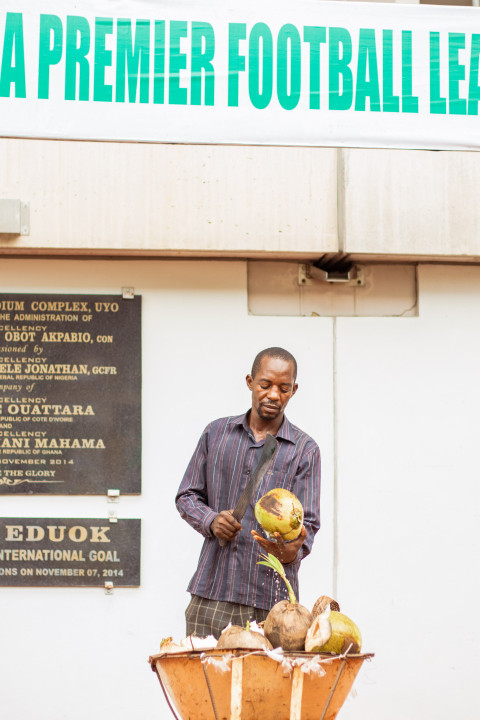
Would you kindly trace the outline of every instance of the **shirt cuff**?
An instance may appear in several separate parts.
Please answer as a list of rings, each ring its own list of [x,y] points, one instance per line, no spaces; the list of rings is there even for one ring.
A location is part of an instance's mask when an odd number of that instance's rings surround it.
[[[210,526],[214,519],[217,517],[218,513],[212,510],[208,510],[205,515],[202,522],[204,534],[207,537],[214,537],[213,533]]]
[[[282,564],[286,567],[292,566],[300,562],[302,558],[302,554],[301,547],[300,549],[295,557],[291,562]]]

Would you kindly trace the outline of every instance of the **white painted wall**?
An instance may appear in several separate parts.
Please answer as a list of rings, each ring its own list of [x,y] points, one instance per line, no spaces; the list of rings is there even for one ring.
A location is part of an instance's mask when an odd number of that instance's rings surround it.
[[[186,583],[194,569],[201,540],[177,515],[172,503],[180,478],[204,424],[214,417],[243,411],[250,401],[243,379],[258,348],[283,343],[298,356],[300,390],[291,403],[289,417],[318,439],[323,455],[322,527],[313,553],[301,571],[302,601],[310,607],[317,596],[338,587],[337,599],[362,629],[365,651],[375,652],[375,658],[364,666],[340,715],[341,720],[478,720],[480,709],[476,680],[480,659],[480,632],[476,613],[478,604],[479,510],[477,435],[480,392],[477,380],[479,351],[480,267],[423,266],[419,268],[419,317],[401,318],[249,317],[245,262],[143,261],[53,261],[28,259],[0,261],[0,284],[3,292],[114,293],[129,285],[143,296],[143,495],[120,499],[119,517],[142,517],[142,587],[116,590],[110,598],[100,589],[0,588],[0,665],[2,716],[9,720],[81,720],[109,715],[119,719],[167,720],[171,716],[147,659],[166,635],[182,638]],[[1,516],[108,517],[105,497],[23,497],[0,498]],[[338,567],[333,569],[334,425],[337,429]],[[333,397],[334,335],[336,339],[335,404]]]
[[[341,319],[337,320],[338,358],[338,452],[339,542],[338,593],[347,612],[351,609],[363,631],[367,647],[377,653],[373,662],[362,669],[357,686],[357,699],[347,702],[341,719],[438,720],[479,720],[480,704],[477,687],[480,658],[480,626],[477,619],[480,588],[478,561],[480,554],[480,494],[478,478],[478,419],[480,400],[478,378],[480,299],[480,268],[427,266],[419,267],[420,317],[401,319]]]
[[[116,293],[124,286],[132,286],[143,298],[143,489],[141,497],[121,497],[118,516],[142,518],[142,581],[140,589],[119,589],[107,597],[102,589],[0,588],[0,657],[1,717],[7,720],[80,720],[110,716],[123,720],[141,717],[145,720],[167,719],[171,716],[158,683],[147,662],[149,655],[158,652],[161,637],[172,635],[179,641],[184,635],[184,610],[190,596],[184,591],[195,567],[202,539],[181,520],[174,507],[174,495],[202,429],[211,419],[248,410],[250,399],[244,380],[256,351],[268,345],[285,344],[298,358],[300,389],[291,404],[290,418],[315,437],[322,448],[324,461],[323,528],[315,550],[303,567],[302,600],[311,606],[319,594],[332,592],[332,353],[331,319],[259,318],[247,314],[246,262],[140,261],[134,262],[2,260],[0,264],[1,292]],[[15,517],[108,517],[108,508],[105,497],[1,497],[1,515]]]

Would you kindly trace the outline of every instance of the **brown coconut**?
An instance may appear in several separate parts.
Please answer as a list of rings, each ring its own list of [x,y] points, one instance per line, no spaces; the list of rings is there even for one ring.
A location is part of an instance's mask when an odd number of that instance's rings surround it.
[[[312,616],[309,610],[302,605],[284,600],[274,605],[270,611],[265,621],[264,628],[265,635],[268,639],[274,648],[281,647],[285,651],[297,651],[304,650],[305,638],[312,621]]]
[[[322,613],[328,608],[331,610],[339,612],[340,611],[340,607],[337,601],[330,597],[325,595],[321,595],[317,600],[314,605],[312,610],[312,614],[313,618]]]
[[[272,646],[267,638],[261,633],[249,630],[243,627],[234,625],[230,625],[222,631],[216,646],[217,649],[272,649]]]

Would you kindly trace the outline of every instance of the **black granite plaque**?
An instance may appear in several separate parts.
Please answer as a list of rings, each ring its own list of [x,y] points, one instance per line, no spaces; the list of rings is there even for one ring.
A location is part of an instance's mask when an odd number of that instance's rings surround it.
[[[104,586],[106,582],[112,582],[114,587],[121,586],[135,587],[140,585],[140,537],[141,521],[137,519],[122,519],[112,523],[105,519],[11,518],[0,518],[0,586]]]
[[[130,299],[108,295],[34,295],[0,294],[0,493],[103,494],[109,489],[119,489],[122,494],[135,494],[141,491],[141,296]]]

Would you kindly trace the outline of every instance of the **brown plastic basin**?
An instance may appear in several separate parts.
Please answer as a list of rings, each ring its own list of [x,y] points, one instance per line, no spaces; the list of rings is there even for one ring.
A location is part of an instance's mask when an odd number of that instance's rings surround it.
[[[179,654],[158,654],[150,657],[149,662],[156,673],[174,714],[185,720],[334,720],[345,700],[364,660],[373,656],[369,654],[341,656],[321,655],[310,653],[285,653],[285,663],[276,661],[263,652],[253,653],[249,651],[213,650],[204,652],[192,651]],[[315,658],[313,669],[307,673],[298,665]]]

